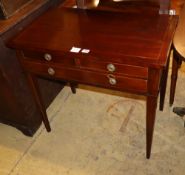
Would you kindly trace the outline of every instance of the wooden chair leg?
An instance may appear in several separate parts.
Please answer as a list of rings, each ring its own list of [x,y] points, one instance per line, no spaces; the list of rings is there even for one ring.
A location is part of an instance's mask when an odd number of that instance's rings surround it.
[[[178,77],[178,69],[180,68],[182,61],[180,57],[179,59],[179,57],[175,50],[174,49],[173,55],[172,70],[171,80],[170,91],[170,105],[173,105],[175,93],[177,79]]]
[[[78,84],[73,82],[68,83],[70,84],[71,90],[73,94],[76,94],[76,89],[78,86]]]
[[[169,65],[170,59],[170,54],[168,60],[167,65],[163,71],[161,80],[161,84],[160,87],[161,85],[160,92],[160,99],[159,110],[162,111],[164,107],[164,103],[166,91],[167,80],[168,76]]]

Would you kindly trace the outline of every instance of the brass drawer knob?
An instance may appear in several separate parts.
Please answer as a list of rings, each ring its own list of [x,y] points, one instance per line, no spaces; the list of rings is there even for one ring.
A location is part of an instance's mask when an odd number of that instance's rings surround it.
[[[52,60],[52,56],[50,54],[46,53],[44,56],[45,60],[50,61]]]
[[[108,64],[107,67],[108,71],[113,72],[117,69],[116,68],[113,64]]]
[[[48,68],[48,74],[50,75],[54,75],[55,74],[55,70],[52,68]]]
[[[107,76],[109,80],[109,83],[112,85],[116,85],[117,84],[117,80],[116,80],[115,76],[110,74],[110,75]]]

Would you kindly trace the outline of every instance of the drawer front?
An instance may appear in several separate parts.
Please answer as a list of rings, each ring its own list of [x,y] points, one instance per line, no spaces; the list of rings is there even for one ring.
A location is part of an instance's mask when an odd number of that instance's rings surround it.
[[[27,51],[23,51],[23,57],[26,59],[34,61],[38,61],[39,63],[39,61],[45,63],[57,63],[70,67],[74,67],[76,66],[75,59],[71,59],[73,58],[71,57],[66,56],[66,54],[56,54],[55,52],[55,54],[48,52],[37,52]]]
[[[147,92],[147,80],[144,79],[134,78],[118,75],[109,74],[90,71],[79,69],[77,69],[67,68],[55,65],[44,64],[26,61],[22,61],[23,65],[26,70],[38,75],[40,75],[51,78],[64,80],[69,81],[76,81],[83,84],[87,84],[97,86],[113,89],[121,90],[126,91],[137,93],[143,93],[143,94]]]
[[[46,53],[39,52],[23,51],[23,53],[24,57],[30,60],[34,60],[41,61],[44,63],[57,63],[67,67],[71,67],[73,68],[77,67],[86,70],[101,72],[115,74],[120,74],[125,75],[131,77],[142,78],[147,79],[148,73],[148,68],[144,67],[134,66],[123,64],[109,62],[105,62],[101,61],[101,59],[89,56],[83,56],[79,57],[75,55],[72,55],[66,56],[66,54]]]
[[[134,77],[143,78],[147,79],[148,75],[148,68],[144,67],[134,66],[123,64],[114,63],[108,62],[103,62],[96,60],[98,59],[90,58],[82,58],[80,61],[81,68],[96,71],[103,71],[107,73],[117,74],[121,74],[126,75],[130,77]]]

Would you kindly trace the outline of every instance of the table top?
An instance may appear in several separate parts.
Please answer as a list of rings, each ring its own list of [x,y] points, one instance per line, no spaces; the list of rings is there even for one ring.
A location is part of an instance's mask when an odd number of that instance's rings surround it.
[[[61,7],[55,8],[50,10],[36,20],[8,44],[14,48],[24,50],[46,51],[61,52],[69,54],[78,54],[78,56],[87,56],[99,57],[102,61],[114,59],[118,62],[122,62],[136,65],[165,66],[171,43],[177,22],[177,17],[175,16],[152,14],[142,14],[125,12],[120,12],[98,11],[91,9],[86,10]],[[71,53],[70,51],[72,47],[76,47],[90,50],[89,54],[79,53]]]

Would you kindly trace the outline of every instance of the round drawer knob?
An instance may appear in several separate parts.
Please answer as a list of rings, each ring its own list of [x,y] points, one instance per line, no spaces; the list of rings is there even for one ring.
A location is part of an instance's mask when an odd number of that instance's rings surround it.
[[[51,55],[46,53],[44,56],[45,60],[50,61],[52,60],[52,56]]]
[[[112,85],[116,85],[117,82],[115,78],[109,78],[109,83]]]
[[[50,75],[54,75],[55,74],[55,70],[53,68],[49,68],[48,71],[49,76]]]
[[[117,69],[116,68],[113,64],[108,64],[107,67],[108,71],[113,72]]]

